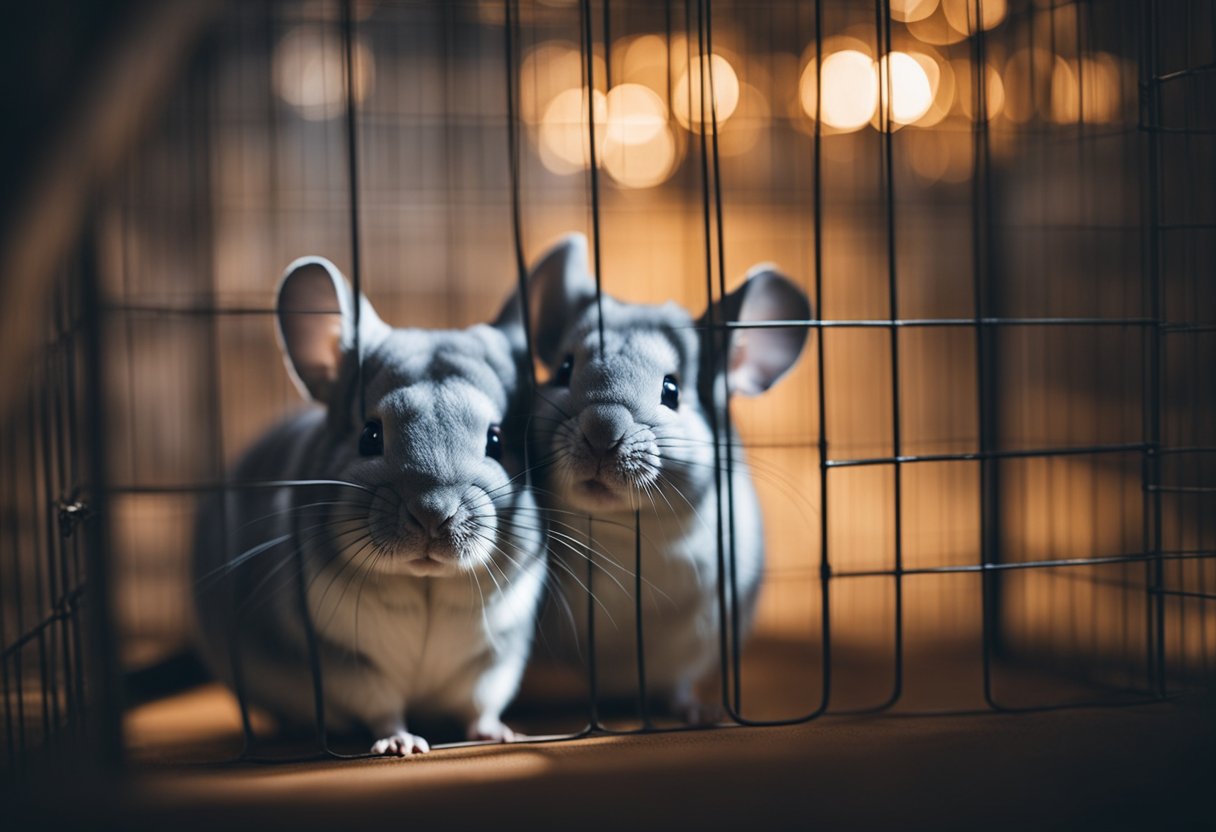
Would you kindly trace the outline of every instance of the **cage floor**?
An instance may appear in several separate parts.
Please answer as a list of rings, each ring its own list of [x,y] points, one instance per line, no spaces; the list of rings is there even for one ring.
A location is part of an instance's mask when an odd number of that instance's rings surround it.
[[[258,828],[345,829],[376,825],[416,828],[422,823],[462,829],[475,823],[504,828],[722,827],[749,824],[769,828],[1209,828],[1216,808],[1216,701],[1208,694],[1183,695],[1152,704],[1000,714],[966,709],[975,702],[975,667],[957,657],[935,656],[932,661],[909,661],[905,710],[881,715],[830,715],[802,725],[603,737],[578,741],[441,749],[421,758],[262,764],[196,764],[183,760],[222,760],[240,747],[233,701],[220,687],[209,685],[136,708],[127,723],[127,738],[136,763],[125,788],[78,794],[30,795],[25,811],[39,826],[201,829]],[[760,642],[750,658],[754,698],[768,690],[790,707],[802,701],[792,693],[814,678],[800,679],[787,645]],[[834,676],[844,696],[882,689],[889,668],[878,661],[872,667],[844,665]],[[1024,695],[1059,695],[1066,688],[1022,673]],[[964,709],[952,714],[910,713],[931,700]],[[515,717],[516,726],[529,731],[537,718],[524,708]]]

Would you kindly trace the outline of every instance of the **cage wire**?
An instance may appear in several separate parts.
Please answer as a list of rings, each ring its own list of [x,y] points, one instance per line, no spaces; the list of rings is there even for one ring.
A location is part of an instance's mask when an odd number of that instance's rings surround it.
[[[934,2],[526,2],[346,2],[234,4],[216,27],[117,184],[101,199],[59,275],[40,359],[17,384],[27,392],[3,435],[3,724],[6,767],[21,771],[41,748],[92,747],[104,761],[148,752],[137,700],[150,695],[138,680],[188,645],[191,526],[201,495],[325,487],[311,482],[233,482],[226,472],[242,450],[298,401],[273,341],[272,280],[300,253],[332,258],[394,326],[457,327],[488,319],[513,287],[525,293],[529,255],[566,230],[587,231],[597,294],[701,308],[724,296],[753,261],[777,261],[809,294],[814,319],[745,324],[709,320],[702,333],[710,351],[740,326],[804,327],[808,347],[792,376],[763,398],[734,402],[717,425],[719,660],[711,694],[734,725],[790,724],[840,712],[1018,710],[1139,702],[1212,677],[1216,650],[1216,436],[1215,322],[1216,204],[1211,189],[1216,131],[1216,4],[966,0]],[[644,575],[639,543],[634,579],[639,698],[623,712],[601,709],[592,636],[586,675],[555,700],[545,683],[525,685],[517,712],[533,734],[562,739],[605,733],[682,729],[653,713],[646,686]],[[753,475],[764,507],[768,562],[755,633],[745,642],[739,628],[729,471],[744,464]],[[608,97],[625,85],[643,86],[662,104],[655,148],[632,148],[615,139]],[[263,759],[267,720],[248,705],[237,666],[220,755]],[[311,648],[316,739],[269,758],[354,753],[324,730],[325,669]],[[926,81],[927,107],[910,115],[900,98],[910,72]]]

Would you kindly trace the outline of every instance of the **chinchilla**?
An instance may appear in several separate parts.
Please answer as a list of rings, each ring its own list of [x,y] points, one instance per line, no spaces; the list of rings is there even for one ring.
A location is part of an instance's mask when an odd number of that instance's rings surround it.
[[[428,741],[407,731],[407,716],[429,714],[461,720],[470,739],[505,741],[513,736],[500,717],[516,690],[529,652],[547,566],[533,493],[522,483],[523,411],[530,395],[519,301],[511,300],[496,323],[453,332],[392,328],[380,319],[366,298],[356,299],[342,274],[324,258],[308,257],[290,264],[277,290],[278,335],[288,369],[304,396],[321,405],[274,426],[245,454],[230,478],[235,485],[200,507],[193,566],[200,649],[215,674],[288,723],[311,724],[315,716],[311,655],[319,656],[327,730],[370,732],[373,753],[402,755],[429,750]],[[310,649],[307,621],[316,635]]]
[[[552,529],[551,567],[568,607],[550,604],[542,617],[542,634],[562,660],[581,665],[589,659],[587,603],[595,604],[595,648],[597,691],[610,698],[637,696],[639,685],[635,598],[637,547],[640,553],[646,696],[655,705],[695,723],[714,719],[721,708],[699,702],[696,686],[716,667],[719,655],[719,533],[725,552],[733,551],[740,634],[749,631],[763,570],[764,538],[759,503],[736,435],[725,430],[729,394],[758,396],[780,379],[797,361],[806,340],[805,326],[725,328],[723,324],[807,320],[812,312],[804,292],[770,266],[759,266],[697,322],[673,301],[662,305],[630,304],[604,295],[597,305],[595,281],[586,268],[586,238],[571,234],[548,251],[530,277],[536,350],[553,374],[536,392],[530,433],[534,457],[543,463],[537,480]],[[721,493],[733,497],[733,525],[721,517],[714,471],[722,471]],[[727,442],[735,460],[729,478],[725,475]],[[719,427],[716,459],[713,423]]]

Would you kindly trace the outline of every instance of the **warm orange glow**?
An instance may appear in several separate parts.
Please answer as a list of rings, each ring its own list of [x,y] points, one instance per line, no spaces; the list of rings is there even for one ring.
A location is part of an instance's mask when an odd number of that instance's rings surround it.
[[[739,103],[739,83],[736,73],[727,60],[719,54],[700,56],[692,59],[673,89],[672,96],[672,109],[682,127],[700,132],[703,126],[716,119],[719,125],[724,124],[734,112]],[[713,108],[702,114],[702,99],[709,106],[711,91],[715,100]],[[702,92],[702,77],[707,81],[707,89]]]
[[[907,146],[906,158],[914,174],[925,183],[945,183],[956,184],[968,181],[973,174],[973,139],[968,131],[940,131],[913,130],[908,132],[902,140]]]
[[[531,125],[539,124],[546,109],[558,94],[582,83],[586,60],[576,44],[564,41],[548,41],[538,45],[529,52],[521,64],[519,93],[520,113],[524,121]],[[594,54],[593,59],[593,68],[597,89],[602,91],[606,74],[605,62],[600,54]]]
[[[588,111],[585,87],[577,87],[560,92],[546,108],[542,117],[539,133],[539,143],[541,162],[553,173],[570,173],[587,167],[590,156],[590,143],[588,127]],[[593,96],[596,146],[601,156],[606,133],[607,107],[606,96],[596,89]]]
[[[903,52],[893,52],[881,59],[879,69],[879,89],[882,110],[889,112],[890,121],[899,124],[910,124],[922,117],[929,109],[933,102],[933,91],[927,72],[913,56]]]
[[[930,105],[922,116],[915,121],[916,126],[927,127],[935,125],[942,121],[949,113],[954,101],[956,83],[951,65],[942,59],[926,47],[921,47],[921,51],[909,53],[924,70],[929,81],[933,97]]]
[[[879,100],[879,80],[874,61],[864,53],[849,49],[826,56],[822,64],[822,82],[816,85],[816,65],[812,59],[801,76],[799,93],[804,112],[812,118],[816,116],[816,102],[821,88],[823,98],[819,107],[823,123],[842,131],[857,130],[869,122]]]
[[[1109,123],[1119,120],[1121,105],[1119,84],[1120,66],[1118,59],[1106,53],[1099,53],[1092,58],[1083,58],[1079,61],[1067,61],[1057,58],[1051,76],[1051,116],[1053,121],[1064,124],[1082,121],[1089,123]]]
[[[613,46],[614,68],[614,80],[645,85],[665,98],[668,87],[667,74],[670,70],[666,40],[658,35],[650,34],[620,40]]]
[[[938,46],[942,46],[960,42],[966,38],[967,34],[954,28],[947,19],[942,9],[939,5],[930,15],[924,18],[911,21],[907,23],[908,32],[915,38],[923,43]]]
[[[1026,123],[1037,117],[1050,117],[1050,94],[1053,81],[1053,68],[1058,62],[1065,74],[1071,72],[1065,62],[1045,49],[1019,49],[1006,62],[1003,76],[1007,86],[1007,97],[1004,115],[1015,123]]]
[[[666,106],[654,91],[640,84],[626,83],[612,88],[606,97],[607,113],[607,142],[625,145],[644,145],[650,142],[667,126]]]
[[[341,40],[336,31],[319,26],[303,25],[288,31],[279,42],[274,55],[273,76],[276,93],[304,117],[311,120],[323,120],[336,117],[345,111],[346,91],[345,58]],[[353,41],[354,93],[356,102],[361,102],[373,88],[375,70],[372,52],[358,37]]]
[[[890,12],[892,19],[902,22],[912,22],[922,20],[932,15],[938,6],[940,0],[890,0]]]
[[[958,59],[952,62],[957,86],[957,100],[964,116],[968,118],[973,118],[975,98],[973,85],[976,70],[966,59]],[[985,74],[986,78],[985,99],[987,120],[994,118],[1002,112],[1005,102],[1005,88],[999,73],[992,66],[987,66]]]
[[[740,104],[732,120],[723,127],[719,141],[719,152],[725,156],[740,156],[751,150],[756,144],[764,130],[768,127],[771,117],[771,106],[761,91],[751,84],[743,83],[740,89]]]
[[[941,0],[941,8],[950,26],[962,34],[969,35],[980,29],[987,31],[996,27],[1005,19],[1007,11],[1007,0],[985,0],[981,3],[979,25],[976,25],[976,0]]]
[[[667,180],[674,171],[677,158],[676,145],[671,129],[663,123],[645,142],[625,143],[609,140],[606,145],[603,160],[604,168],[616,183],[626,188],[639,189],[654,187]],[[610,135],[613,129],[609,126]]]

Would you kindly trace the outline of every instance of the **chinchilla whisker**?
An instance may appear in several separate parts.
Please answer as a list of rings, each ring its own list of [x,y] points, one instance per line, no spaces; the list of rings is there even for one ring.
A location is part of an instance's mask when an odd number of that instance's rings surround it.
[[[326,532],[319,532],[309,537],[298,540],[297,545],[289,551],[284,553],[282,557],[259,582],[246,593],[247,599],[237,611],[243,614],[270,600],[274,593],[264,593],[263,591],[271,580],[282,576],[282,571],[287,567],[299,566],[298,559],[301,552],[306,545],[322,537]],[[351,531],[335,535],[334,539],[358,532],[360,536],[355,538],[356,543],[367,533],[359,528]],[[289,569],[286,576],[299,575]]]
[[[555,566],[562,570],[576,583],[586,596],[592,600],[602,611],[614,628],[617,626],[608,609],[600,599],[579,577],[570,566],[559,559],[555,558],[550,562]]]
[[[354,552],[345,556],[344,561],[337,574],[331,576],[329,581],[316,604],[317,626],[321,628],[328,627],[342,607],[342,602],[354,581],[362,575],[370,574],[370,570],[364,570],[364,566],[369,564],[375,558],[378,548],[374,540],[369,537],[362,541]],[[340,581],[347,568],[354,566],[342,589],[332,607],[329,617],[322,622],[321,617],[324,611],[325,602],[334,585]],[[308,593],[310,598],[313,583],[320,575],[319,571],[309,582]],[[356,623],[358,610],[356,605],[355,611]]]
[[[518,491],[520,481],[530,473],[534,473],[547,465],[547,461],[538,464],[534,464],[512,477],[504,483],[492,489],[488,489],[484,492],[489,502],[475,507],[480,509],[486,505],[494,504],[503,497],[515,497]]]
[[[362,594],[367,579],[375,574],[375,565],[389,552],[381,545],[370,538],[352,554],[346,557],[347,562],[331,581],[317,604],[318,615],[323,607],[324,601],[334,583],[338,581],[348,565],[353,564],[354,568],[345,582],[343,588],[333,606],[333,612],[326,624],[332,622],[333,618],[342,607],[344,598],[357,579],[359,581],[353,613],[354,619],[357,651],[358,617]]]
[[[354,511],[366,511],[371,505],[370,500],[366,505],[347,500],[325,500],[289,506],[252,519],[238,527],[242,530],[250,526],[296,512],[329,506],[350,508]]]
[[[615,567],[622,569],[630,578],[634,575],[610,557],[606,550],[594,548],[600,545],[593,535],[588,538],[589,545],[573,535],[557,531],[551,528],[546,529],[541,527],[526,525],[519,521],[509,521],[522,530],[544,533],[561,537],[578,545],[599,556]],[[583,534],[586,530],[558,520],[549,520],[550,525],[555,524],[568,529],[575,534]],[[633,525],[617,524],[622,527],[633,529]],[[645,535],[643,539],[650,540]]]
[[[373,574],[378,563],[386,555],[386,550],[378,545],[373,547],[374,556],[366,569],[363,569],[363,576],[356,594],[354,614],[354,652],[358,652],[359,638],[359,613],[361,605],[362,593],[369,575]]]
[[[661,470],[656,470],[656,474],[657,480],[655,486],[647,486],[660,496],[667,506],[673,517],[678,516],[676,509],[664,492],[664,490],[661,486],[665,482],[666,478]],[[656,516],[661,519],[656,504],[655,506]],[[652,505],[654,504],[652,497]]]
[[[665,484],[669,487],[680,497],[693,513],[698,523],[705,529],[711,528],[706,523],[697,508],[687,497],[671,478],[660,471],[659,477],[659,481]]]
[[[579,551],[576,547],[581,546],[595,552],[580,541],[550,530],[549,534],[559,536],[555,541],[568,549],[575,555],[591,563],[593,567],[596,567],[624,593],[628,596],[628,591],[615,576],[608,572],[603,564]],[[609,614],[607,609],[599,599],[595,597],[581,581],[571,568],[555,555],[555,557],[551,562],[563,569],[582,587],[584,591],[591,595],[604,610],[605,614]],[[616,567],[621,567],[601,552],[601,558]],[[538,531],[533,528],[524,526],[523,529],[527,531]],[[569,540],[561,540],[562,536]]]
[[[710,446],[712,447],[715,443],[713,439],[700,439],[688,436],[671,434],[663,432],[662,428],[656,428],[654,432],[656,439],[660,441],[664,440],[681,442],[687,445]],[[729,447],[746,450],[748,445],[740,441],[718,438],[716,444],[722,447],[731,446]]]
[[[501,595],[503,590],[496,577],[493,570],[490,566],[493,562],[493,557],[485,559],[484,563],[486,566],[486,573],[494,584],[498,594]],[[494,541],[488,544],[496,551],[501,552],[501,550]]]
[[[629,578],[636,577],[635,573],[614,559],[605,550],[597,549],[570,535],[550,529],[547,533],[553,537],[573,554],[589,562],[596,567],[625,594],[630,595],[629,591],[614,574],[608,571],[608,565],[619,571]],[[593,555],[599,555],[599,559],[589,556],[576,547],[581,547]],[[660,593],[660,590],[643,577],[643,581]],[[541,531],[532,527],[521,526],[524,530],[533,531]],[[597,541],[591,538],[592,544],[598,545]]]
[[[255,484],[258,489],[292,489],[312,487],[321,487],[334,486],[351,488],[374,495],[374,489],[357,483],[341,480],[321,479],[302,480],[276,480],[260,481]]]
[[[289,533],[255,545],[195,579],[195,585],[201,590],[205,590],[214,584],[215,580],[220,578],[259,556],[290,540],[297,535]],[[349,520],[330,521],[323,524],[312,525],[301,530],[306,531],[332,527],[344,522],[352,522],[356,517]]]
[[[819,509],[805,497],[798,486],[773,467],[757,467],[757,462],[750,460],[736,460],[733,465],[734,469],[774,486],[793,502],[798,504],[813,516],[819,516]],[[682,465],[720,471],[725,474],[724,466],[717,466],[712,463],[681,459],[667,456],[664,461]]]
[[[529,465],[525,468],[513,476],[505,483],[490,490],[486,493],[492,493],[501,491],[514,484],[522,480],[529,475],[542,470],[550,465],[559,455],[556,451],[536,459],[529,459]]]
[[[575,517],[585,521],[589,515],[582,512],[545,507],[538,507],[526,509],[528,511],[534,511],[539,514],[547,515],[552,514],[558,514]],[[596,517],[594,520],[595,524],[613,526],[628,529],[633,529],[633,524],[605,518]],[[553,492],[542,491],[541,493],[552,494]],[[524,511],[524,509],[519,509],[516,511]]]
[[[317,610],[323,609],[325,600],[332,588],[341,578],[344,573],[353,566],[351,575],[334,606],[335,615],[350,585],[359,574],[363,562],[356,562],[361,554],[370,547],[373,553],[377,547],[375,542],[369,535],[367,539],[354,554],[348,554],[342,557],[343,562],[339,568],[337,573],[333,575],[317,603]],[[310,590],[312,582],[321,574],[319,570],[310,583]],[[351,548],[348,544],[347,549]]]
[[[577,627],[574,617],[574,612],[564,591],[560,580],[556,574],[546,570],[543,587],[546,595],[559,605],[559,612],[563,614],[561,619],[568,628],[577,646],[578,638]],[[539,627],[537,631],[546,650],[553,656],[554,652],[553,646],[549,641],[546,627]]]
[[[247,603],[250,610],[272,598],[274,593],[262,593],[262,591],[271,580],[277,577],[282,577],[281,573],[287,567],[304,567],[299,561],[305,547],[329,534],[328,529],[306,536],[299,537],[297,545],[283,555],[281,560],[247,593],[248,597]],[[335,542],[348,535],[356,535],[348,545],[357,545],[368,533],[361,527],[334,535],[331,539]],[[301,573],[289,568],[285,575],[299,577]],[[316,576],[314,576],[305,589],[307,590]]]
[[[599,541],[593,536],[589,537],[590,546],[577,539],[569,534],[565,534],[564,537],[575,542],[604,559],[613,566],[622,570],[630,578],[634,574],[617,562],[603,549],[596,550],[592,547],[599,545]],[[552,518],[547,521],[550,525],[557,525],[570,530],[573,534],[585,534],[587,529]],[[518,521],[514,521],[519,528],[530,531],[552,534],[563,534],[551,528],[546,529],[534,526],[526,526]],[[594,522],[600,524],[611,525],[632,531],[636,531],[634,524],[623,523],[618,521],[607,521],[596,518]],[[642,534],[643,541],[653,544],[654,542],[648,535]]]

